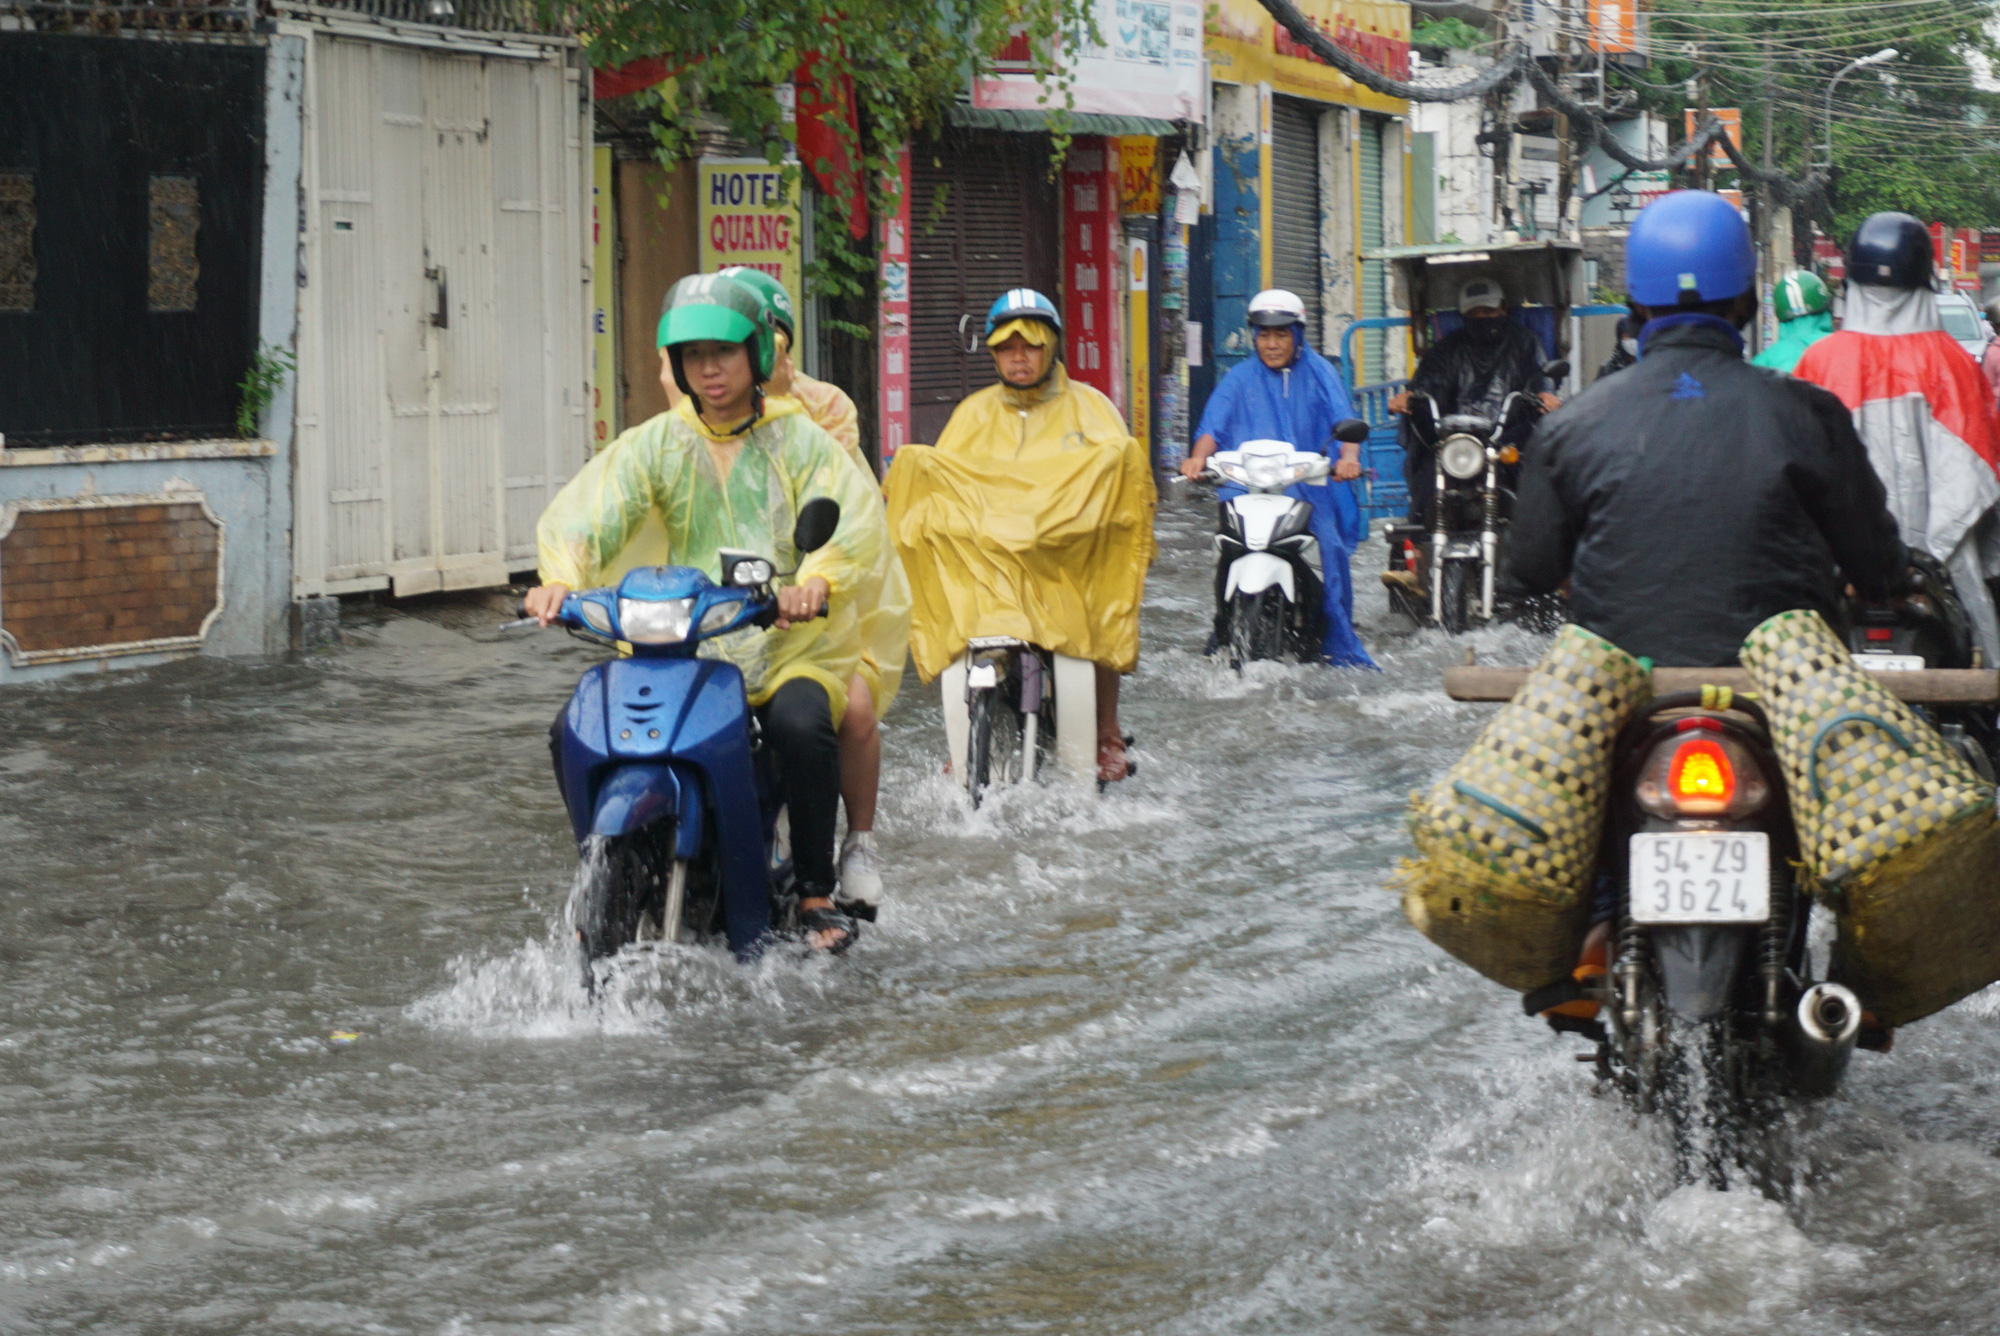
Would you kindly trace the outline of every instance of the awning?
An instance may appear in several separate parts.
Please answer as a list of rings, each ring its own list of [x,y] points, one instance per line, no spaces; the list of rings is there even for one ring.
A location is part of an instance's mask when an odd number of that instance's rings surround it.
[[[947,119],[954,127],[1024,133],[1050,133],[1052,112],[1048,109],[1010,109],[982,108],[960,103],[949,107]],[[1146,117],[1069,111],[1066,120],[1068,131],[1076,135],[1174,136],[1181,131],[1174,121]]]

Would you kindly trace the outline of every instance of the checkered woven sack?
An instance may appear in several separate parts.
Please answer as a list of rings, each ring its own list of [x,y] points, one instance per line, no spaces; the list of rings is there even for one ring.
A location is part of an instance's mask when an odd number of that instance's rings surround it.
[[[1638,661],[1593,633],[1567,625],[1517,695],[1491,720],[1470,749],[1427,793],[1413,795],[1409,826],[1420,857],[1405,863],[1399,877],[1406,915],[1434,942],[1497,982],[1526,992],[1567,975],[1584,923],[1606,805],[1613,743],[1620,725],[1650,693],[1650,677]]]
[[[1929,1014],[2000,977],[2000,819],[1996,819],[1994,792],[1918,712],[1894,698],[1872,674],[1854,664],[1849,649],[1814,611],[1781,613],[1755,628],[1741,652],[1770,719],[1809,877],[1821,899],[1835,910],[1840,931],[1833,976],[1852,987],[1882,1023],[1896,1026]]]

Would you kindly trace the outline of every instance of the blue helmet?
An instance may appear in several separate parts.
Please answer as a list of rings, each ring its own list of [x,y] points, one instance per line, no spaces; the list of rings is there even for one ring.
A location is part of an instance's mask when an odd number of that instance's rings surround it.
[[[1861,284],[1909,289],[1931,287],[1934,255],[1931,235],[1922,222],[1907,213],[1878,211],[1863,221],[1850,243],[1847,262],[1847,279]]]
[[[1631,302],[1655,308],[1728,300],[1753,289],[1757,266],[1749,229],[1738,210],[1719,195],[1706,191],[1683,190],[1667,193],[1644,209],[1632,225],[1626,247],[1626,281]]]
[[[1062,331],[1062,322],[1055,304],[1039,291],[1023,287],[1008,290],[992,304],[986,319],[984,334],[989,337],[1002,325],[1014,319],[1038,319],[1052,326],[1059,335]]]

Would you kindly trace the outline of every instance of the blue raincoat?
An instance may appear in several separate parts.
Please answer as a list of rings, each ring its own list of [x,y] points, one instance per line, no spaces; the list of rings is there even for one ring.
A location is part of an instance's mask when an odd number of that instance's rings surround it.
[[[1292,326],[1296,354],[1290,367],[1273,371],[1254,355],[1229,372],[1211,395],[1195,436],[1212,435],[1219,449],[1233,449],[1252,439],[1288,440],[1296,450],[1319,453],[1337,460],[1340,452],[1332,434],[1338,421],[1355,416],[1349,394],[1331,363],[1307,345],[1303,325]],[[1313,508],[1312,530],[1322,550],[1326,628],[1322,653],[1335,666],[1376,667],[1354,632],[1350,558],[1365,532],[1358,501],[1350,483],[1330,481],[1319,485],[1295,484],[1286,493]],[[1226,485],[1217,491],[1223,503],[1242,493],[1242,488]]]

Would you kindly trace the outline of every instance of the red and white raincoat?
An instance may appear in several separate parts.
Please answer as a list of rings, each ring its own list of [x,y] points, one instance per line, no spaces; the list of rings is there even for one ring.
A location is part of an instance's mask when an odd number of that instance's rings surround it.
[[[1849,409],[1908,546],[1928,551],[1946,565],[1989,666],[2000,666],[2000,623],[1986,580],[2000,575],[2000,428],[1993,392],[1977,363],[1943,329],[1934,294],[1927,289],[1898,289],[1848,282],[1842,328],[1808,348],[1793,373],[1833,391]]]

